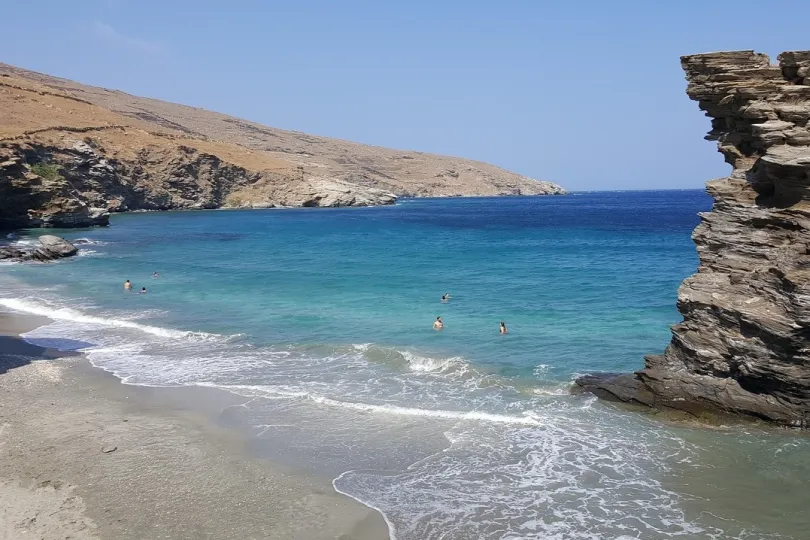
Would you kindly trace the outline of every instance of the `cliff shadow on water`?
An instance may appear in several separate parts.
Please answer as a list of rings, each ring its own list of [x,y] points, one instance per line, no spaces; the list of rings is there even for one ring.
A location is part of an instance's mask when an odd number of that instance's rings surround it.
[[[729,177],[708,182],[707,190],[714,200],[713,211],[701,215],[701,222],[693,234],[700,260],[698,272],[685,280],[678,291],[678,307],[684,321],[672,326],[672,340],[662,355],[647,355],[644,369],[632,374],[597,374],[579,378],[576,385],[601,397],[663,409],[674,409],[698,416],[705,412],[729,413],[804,429],[810,427],[810,192],[810,51],[780,53],[777,65],[772,65],[767,55],[741,51],[682,56],[681,63],[688,81],[687,93],[712,120],[712,129],[705,138],[718,141],[718,149],[733,169]]]

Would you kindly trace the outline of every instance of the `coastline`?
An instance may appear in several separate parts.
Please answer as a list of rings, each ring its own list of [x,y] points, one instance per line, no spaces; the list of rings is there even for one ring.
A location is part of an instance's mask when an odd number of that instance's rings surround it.
[[[160,388],[122,384],[118,378],[94,366],[80,353],[62,352],[30,344],[18,336],[48,322],[47,318],[0,311],[0,450],[0,496],[5,502],[0,517],[0,538],[16,538],[24,534],[43,539],[72,537],[78,539],[113,538],[276,538],[373,540],[389,538],[388,526],[379,512],[335,491],[330,480],[250,456],[246,436],[217,422],[217,417],[228,408],[242,405],[244,398],[207,388]]]

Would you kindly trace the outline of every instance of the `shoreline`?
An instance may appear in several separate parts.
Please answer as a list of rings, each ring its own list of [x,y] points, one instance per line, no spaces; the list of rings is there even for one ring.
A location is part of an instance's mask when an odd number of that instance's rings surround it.
[[[249,453],[247,436],[217,420],[228,408],[241,406],[246,400],[230,393],[204,388],[173,388],[126,385],[112,374],[94,366],[81,353],[56,351],[28,343],[19,335],[50,322],[45,318],[0,310],[0,445],[5,459],[0,460],[0,492],[5,508],[0,514],[0,537],[14,538],[26,533],[38,538],[268,538],[371,540],[392,538],[382,513],[334,490],[331,480],[277,464]]]
[[[150,213],[189,212],[213,212],[276,210],[336,210],[382,208],[395,206],[402,201],[415,200],[474,199],[500,199],[557,197],[580,193],[591,193],[592,191],[577,192],[573,191],[567,191],[560,193],[524,194],[466,195],[398,196],[394,202],[389,203],[358,205],[318,206],[249,206],[239,207],[223,206],[208,208],[201,208],[183,207],[164,209],[140,209],[109,212],[110,218],[114,216]],[[82,230],[90,230],[113,226],[108,222],[107,224],[84,225],[73,227],[47,227],[37,226],[0,228],[0,241],[5,240],[6,234],[15,234],[20,231],[53,230],[67,231]],[[653,191],[700,191],[700,188],[686,189],[673,189],[664,190],[604,190],[603,192]]]

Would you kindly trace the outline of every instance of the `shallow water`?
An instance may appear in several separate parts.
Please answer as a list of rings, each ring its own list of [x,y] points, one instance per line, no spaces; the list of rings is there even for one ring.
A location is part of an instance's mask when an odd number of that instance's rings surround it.
[[[0,268],[1,306],[51,316],[56,322],[29,334],[29,339],[54,345],[69,339],[87,343],[90,360],[134,384],[216,386],[250,398],[233,420],[252,429],[256,449],[334,477],[336,489],[383,511],[398,538],[802,538],[810,525],[802,510],[810,501],[804,486],[810,478],[810,446],[805,438],[786,434],[673,427],[566,392],[577,373],[636,369],[646,353],[661,352],[669,339],[669,325],[680,320],[674,303],[679,282],[695,270],[698,261],[689,235],[711,200],[700,191],[581,193],[566,197],[489,199],[406,200],[391,208],[194,212],[115,215],[112,228],[64,232],[69,239],[85,238],[80,258],[49,265],[5,265]],[[122,291],[125,278],[150,291],[145,296]],[[440,314],[446,330],[434,333],[430,325]],[[498,321],[505,320],[511,333],[498,334]],[[446,305],[438,301],[445,291],[453,296]]]

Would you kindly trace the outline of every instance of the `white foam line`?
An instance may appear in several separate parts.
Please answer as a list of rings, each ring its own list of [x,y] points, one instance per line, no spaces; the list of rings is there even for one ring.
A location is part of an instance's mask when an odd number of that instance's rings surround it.
[[[204,340],[225,337],[215,334],[211,334],[203,332],[185,331],[176,330],[141,324],[126,320],[103,318],[85,314],[68,308],[62,308],[56,309],[35,303],[13,298],[0,299],[0,304],[10,309],[46,317],[55,320],[61,320],[91,324],[102,326],[133,329],[157,336],[178,339],[186,339],[191,338]]]
[[[398,351],[407,362],[410,370],[416,372],[439,372],[456,367],[460,369],[466,369],[468,366],[462,357],[454,357],[442,359],[435,358],[423,357],[408,351]]]
[[[309,393],[302,391],[293,391],[277,389],[262,385],[228,385],[206,382],[194,382],[195,386],[209,387],[227,390],[237,394],[237,390],[258,391],[268,394],[274,394],[282,397],[295,398],[305,398],[309,397]]]
[[[348,497],[358,502],[363,505],[376,511],[382,516],[387,526],[390,540],[397,540],[397,538],[394,525],[384,511],[372,504],[348,493],[341,490],[337,487],[336,482],[341,479],[344,475],[356,471],[347,471],[342,473],[332,481],[333,489],[338,493]]]
[[[196,384],[200,386],[210,386],[230,390],[235,392],[239,390],[258,391],[293,398],[308,399],[319,404],[367,412],[403,416],[447,419],[452,420],[474,421],[533,426],[542,425],[536,418],[512,416],[473,411],[457,411],[422,409],[396,406],[392,405],[375,405],[363,403],[341,401],[317,395],[304,391],[283,390],[263,385],[220,385],[202,382]]]
[[[346,402],[318,396],[308,395],[309,399],[320,404],[339,407],[368,412],[381,413],[402,416],[409,416],[471,421],[478,421],[536,426],[541,424],[533,418],[510,416],[472,411],[467,412],[410,408],[391,405],[375,405],[351,402]]]

